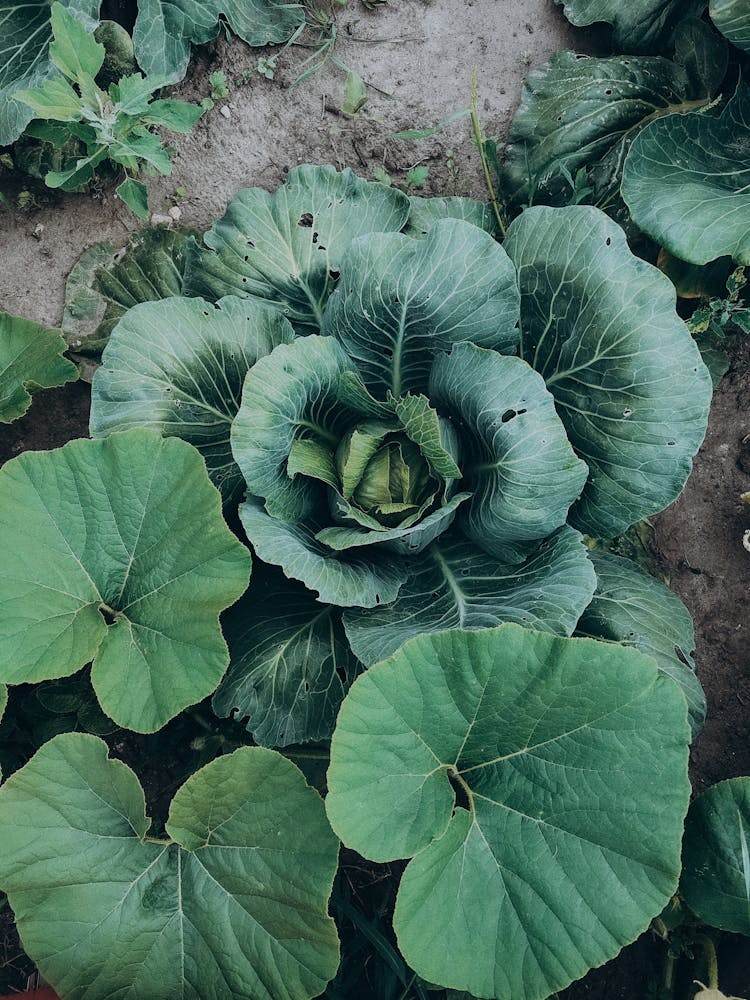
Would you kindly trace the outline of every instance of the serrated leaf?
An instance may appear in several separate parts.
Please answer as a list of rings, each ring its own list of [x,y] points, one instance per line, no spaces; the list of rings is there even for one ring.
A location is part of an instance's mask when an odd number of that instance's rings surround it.
[[[634,647],[655,658],[658,668],[678,684],[686,698],[693,737],[701,731],[706,714],[706,698],[695,672],[694,656],[695,642],[693,623],[689,612],[677,595],[630,560],[595,550],[589,554],[597,576],[596,592],[591,603],[582,614],[575,635],[607,640]]]
[[[691,805],[686,823],[683,853],[683,871],[679,889],[688,905],[703,923],[727,931],[750,936],[750,777],[739,777],[716,784],[696,799]]]
[[[492,627],[511,621],[529,628],[547,631],[560,635],[570,635],[594,593],[596,577],[579,533],[565,526],[532,550],[523,563],[512,565],[500,562],[454,531],[442,536],[418,556],[410,558],[407,565],[409,576],[391,605],[369,610],[346,610],[343,624],[352,649],[367,667],[386,658],[408,640],[419,634],[439,632],[450,628],[473,630]]]
[[[116,189],[116,194],[123,202],[135,215],[143,220],[149,219],[148,192],[145,184],[133,178],[127,177]]]
[[[238,720],[244,720],[256,743],[262,746],[280,746],[330,739],[341,702],[349,685],[361,668],[352,654],[343,632],[339,609],[319,603],[307,590],[284,580],[279,573],[258,587],[255,582],[246,595],[223,619],[222,625],[230,648],[230,666],[213,699],[214,712],[223,717],[234,715]]]
[[[289,322],[266,303],[229,297],[213,305],[201,299],[174,298],[142,303],[128,310],[113,331],[92,384],[91,435],[97,437],[138,426],[151,426],[164,435],[180,437],[194,445],[204,458],[212,482],[220,490],[225,503],[237,503],[245,491],[245,482],[233,459],[230,443],[230,428],[238,409],[246,373],[254,363],[280,343],[287,343],[295,338]]]
[[[213,692],[228,665],[228,653],[218,625],[218,613],[233,603],[246,588],[250,566],[249,554],[228,529],[221,516],[220,497],[208,479],[203,460],[191,445],[144,428],[120,433],[102,441],[77,440],[53,452],[28,452],[6,463],[0,471],[0,533],[4,555],[0,571],[0,661],[3,680],[14,684],[68,676],[93,660],[92,683],[104,711],[120,725],[140,732],[153,732],[186,707]]]
[[[694,264],[705,264],[723,256],[732,256],[739,264],[750,264],[750,232],[747,221],[750,211],[750,86],[741,83],[732,99],[718,117],[697,112],[654,121],[635,140],[626,159],[623,171],[622,194],[635,223],[649,236],[681,259]]]
[[[308,1000],[322,991],[338,965],[338,943],[334,923],[326,913],[339,847],[326,822],[322,803],[294,765],[273,751],[247,747],[220,758],[193,774],[173,797],[167,828],[170,840],[150,840],[143,791],[134,773],[120,761],[108,759],[106,744],[94,737],[77,733],[55,737],[0,789],[0,820],[4,849],[0,865],[0,883],[8,894],[26,950],[58,992],[70,1000],[126,994],[134,1000],[149,1000],[158,995],[196,1000],[227,995],[248,1000]]]
[[[644,930],[670,899],[677,884],[682,823],[690,793],[687,771],[688,729],[684,699],[673,683],[659,675],[653,661],[634,650],[586,640],[563,639],[510,624],[477,632],[452,631],[417,637],[355,681],[341,708],[332,743],[326,806],[330,822],[345,844],[372,860],[410,858],[398,894],[393,924],[404,959],[427,981],[484,997],[540,1000],[607,960]],[[467,806],[456,804],[455,786],[462,789]]]
[[[581,497],[571,509],[570,524],[595,537],[612,538],[640,519],[662,510],[679,495],[705,432],[712,391],[710,376],[683,321],[676,315],[674,286],[663,274],[630,253],[623,231],[598,210],[586,207],[560,208],[527,209],[510,227],[506,247],[518,270],[521,289],[522,356],[543,376],[575,452],[589,465],[590,475]]]
[[[621,52],[632,53],[657,53],[663,51],[670,41],[678,23],[687,16],[700,15],[705,5],[705,0],[628,0],[627,4],[619,0],[555,0],[563,6],[565,15],[575,26],[586,26],[599,22],[607,22],[613,26],[613,47]]]
[[[51,15],[52,5],[48,3],[19,3],[15,0],[0,0],[0,21],[3,33],[3,49],[0,55],[0,146],[9,144],[19,137],[32,117],[32,111],[14,97],[16,91],[35,87],[56,72],[48,56],[52,36]],[[62,5],[77,17],[92,32],[99,12],[100,0],[62,0]]]
[[[402,192],[360,179],[349,169],[338,173],[333,167],[304,165],[290,171],[287,183],[272,195],[258,187],[240,191],[230,203],[225,214],[202,239],[207,249],[197,248],[189,264],[186,293],[214,299],[231,294],[256,296],[274,302],[301,332],[318,331],[324,307],[355,237],[375,232],[400,231],[409,215],[409,201]]]
[[[0,423],[8,423],[23,415],[31,404],[31,393],[39,389],[60,386],[77,378],[77,371],[74,365],[62,356],[66,346],[60,331],[45,328],[29,320],[0,312]]]
[[[506,253],[488,234],[468,223],[450,219],[437,222],[418,240],[401,234],[372,235],[353,244],[342,266],[340,282],[325,311],[322,332],[337,339],[353,360],[366,387],[382,399],[389,391],[395,396],[425,392],[434,355],[463,340],[510,354],[518,342],[518,291],[514,272]]]
[[[716,26],[731,43],[746,52],[750,52],[750,11],[745,0],[711,0],[709,7],[710,16]]]
[[[218,35],[222,24],[226,23],[233,34],[252,46],[284,43],[304,21],[304,8],[299,4],[281,3],[276,0],[204,0],[200,3],[188,0],[139,0],[138,14],[133,32],[133,40],[138,63],[147,75],[163,76],[166,82],[175,82],[185,77],[192,45],[204,44]]]

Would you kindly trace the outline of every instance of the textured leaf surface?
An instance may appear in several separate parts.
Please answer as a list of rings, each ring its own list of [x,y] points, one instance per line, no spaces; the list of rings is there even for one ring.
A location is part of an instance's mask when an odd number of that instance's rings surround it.
[[[233,714],[239,720],[246,719],[246,727],[261,746],[279,746],[330,739],[337,713],[349,683],[360,669],[347,644],[338,609],[320,603],[305,589],[277,577],[257,588],[255,580],[247,595],[221,620],[230,651],[230,667],[213,699],[213,709],[223,718]]]
[[[249,553],[233,536],[221,517],[220,497],[208,479],[203,461],[193,447],[178,439],[163,439],[152,429],[137,429],[101,441],[79,440],[53,452],[28,452],[6,463],[0,471],[0,533],[4,555],[0,569],[0,660],[3,680],[13,684],[66,676],[93,660],[92,683],[104,711],[120,725],[140,732],[154,732],[184,708],[213,692],[228,665],[227,649],[218,625],[218,613],[236,601],[247,586],[250,564]]]
[[[414,196],[410,199],[410,210],[407,224],[404,230],[406,234],[416,236],[426,234],[435,223],[443,219],[456,219],[468,222],[491,234],[495,232],[497,223],[490,205],[470,198],[457,196],[439,197],[424,197]]]
[[[590,555],[597,577],[596,594],[578,623],[576,634],[615,642],[634,647],[655,658],[658,667],[680,686],[687,700],[690,723],[694,736],[702,729],[706,713],[706,697],[696,675],[694,661],[695,639],[692,619],[688,610],[676,594],[627,559],[594,550]]]
[[[414,639],[386,661],[371,668],[354,683],[342,706],[333,740],[326,806],[333,827],[346,844],[372,860],[410,858],[399,891],[393,923],[404,958],[425,979],[479,996],[540,1000],[613,956],[644,929],[670,898],[677,884],[682,822],[688,805],[687,750],[689,735],[684,698],[673,683],[658,674],[654,662],[637,651],[584,640],[563,639],[510,624],[478,632],[453,631]],[[450,777],[463,788],[469,807],[457,806]]]
[[[680,889],[689,907],[695,912],[702,922],[721,929],[750,936],[750,777],[740,777],[718,783],[696,799],[691,805],[686,824],[683,852],[683,870]]]
[[[61,356],[66,346],[60,331],[47,329],[29,320],[0,312],[0,423],[9,423],[24,414],[31,403],[31,392],[37,389],[59,386],[78,378],[75,365]]]
[[[500,562],[456,532],[441,537],[420,555],[409,559],[407,565],[409,575],[395,602],[384,607],[367,610],[348,610],[344,616],[346,634],[356,655],[368,666],[388,657],[409,639],[419,634],[439,632],[451,628],[472,630],[493,627],[509,621],[531,628],[569,636],[594,593],[596,578],[580,535],[566,526],[531,551],[523,563],[511,565]]]
[[[287,183],[272,195],[260,188],[244,189],[230,203],[225,214],[202,239],[208,250],[196,248],[188,268],[187,293],[213,299],[231,294],[256,296],[274,302],[302,333],[319,329],[324,307],[355,237],[375,232],[400,231],[409,215],[409,199],[399,191],[358,178],[350,169],[339,173],[331,166],[303,166],[291,170]]]
[[[233,459],[230,443],[230,428],[239,407],[243,384],[248,369],[280,343],[288,343],[295,338],[290,324],[277,310],[259,301],[228,297],[215,306],[200,299],[174,298],[140,304],[129,310],[114,329],[92,385],[91,432],[94,438],[138,426],[151,426],[164,435],[180,437],[194,445],[203,456],[212,482],[220,489],[225,502],[238,502],[245,490],[245,482]]]
[[[173,798],[167,829],[172,841],[149,841],[143,791],[134,773],[120,761],[108,760],[106,743],[84,734],[65,734],[48,743],[0,789],[0,825],[4,846],[0,867],[0,883],[8,893],[26,950],[58,992],[69,1000],[122,996],[140,1000],[168,997],[201,1000],[231,996],[243,1000],[306,1000],[321,993],[339,963],[335,926],[326,913],[339,847],[327,824],[322,803],[294,765],[273,751],[247,747],[222,757],[191,776]]]
[[[461,442],[467,452],[462,458],[463,482],[473,495],[459,515],[463,529],[474,542],[499,559],[520,562],[525,551],[520,544],[544,538],[565,522],[570,506],[579,497],[587,477],[587,465],[576,457],[542,377],[520,358],[503,356],[468,344],[458,344],[451,353],[438,355],[430,375],[429,394],[440,410],[462,428]]]
[[[425,390],[434,354],[464,340],[503,352],[513,352],[518,340],[518,292],[514,270],[504,250],[485,232],[466,222],[451,219],[436,222],[423,237],[415,239],[399,234],[374,235],[354,243],[341,268],[341,281],[326,310],[322,332],[336,338],[354,361],[367,388],[382,399],[389,389],[395,396]]]
[[[0,0],[0,121],[0,146],[9,144],[18,138],[32,117],[32,109],[13,97],[15,91],[36,86],[56,72],[49,58],[49,49],[52,38],[51,17],[52,4],[37,0]],[[99,12],[100,0],[60,0],[62,6],[80,18],[88,28],[93,28]]]
[[[565,15],[574,25],[585,26],[598,22],[607,22],[613,26],[613,47],[620,51],[631,53],[658,53],[666,47],[678,23],[687,16],[700,14],[705,5],[705,0],[628,0],[627,4],[619,0],[555,0],[563,5]]]
[[[582,207],[557,209],[540,207],[527,210],[511,226],[506,247],[519,272],[521,291],[521,356],[543,375],[575,451],[589,465],[590,475],[583,494],[571,510],[570,524],[595,537],[614,537],[636,521],[662,510],[679,495],[705,432],[712,390],[710,376],[683,321],[676,315],[674,287],[665,276],[630,253],[622,230],[597,209]]]
[[[647,234],[681,259],[696,264],[704,264],[723,256],[732,256],[740,264],[750,264],[750,230],[747,223],[750,212],[750,87],[743,82],[719,117],[696,112],[655,121],[636,138],[627,157],[623,172],[622,193],[635,223]]]
[[[573,194],[568,177],[574,177],[579,168],[589,167],[597,188],[605,190],[619,183],[623,160],[630,144],[640,128],[655,117],[684,104],[688,95],[688,79],[684,68],[663,58],[641,57],[593,58],[568,51],[554,53],[549,62],[531,70],[526,80],[520,105],[513,118],[505,151],[504,192],[509,201],[564,204]]]
[[[750,8],[745,0],[711,0],[709,9],[711,18],[716,26],[730,42],[746,52],[750,52]]]
[[[160,76],[171,82],[180,80],[185,76],[190,56],[191,44],[202,44],[217,36],[222,23],[227,23],[231,32],[253,47],[285,42],[304,21],[302,5],[281,3],[276,0],[138,0],[138,15],[133,33],[133,41],[138,62],[146,75]]]
[[[172,230],[155,227],[133,234],[124,250],[117,251],[108,243],[96,244],[84,251],[72,269],[66,283],[65,302],[62,327],[71,348],[77,353],[97,360],[114,327],[127,310],[140,303],[182,295],[187,243],[192,234],[186,230]]]

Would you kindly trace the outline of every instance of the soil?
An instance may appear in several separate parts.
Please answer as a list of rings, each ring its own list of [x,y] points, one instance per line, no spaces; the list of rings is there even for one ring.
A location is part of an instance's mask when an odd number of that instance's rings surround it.
[[[431,168],[423,193],[487,196],[466,119],[420,142],[395,141],[388,134],[402,129],[429,127],[468,105],[471,70],[477,65],[482,122],[486,135],[503,135],[529,67],[563,46],[593,52],[599,45],[596,35],[572,30],[549,0],[394,0],[370,13],[355,0],[338,17],[337,57],[389,97],[372,89],[364,112],[352,120],[341,115],[345,75],[329,62],[297,86],[293,84],[313,51],[295,48],[280,53],[273,81],[254,73],[246,86],[234,83],[244,71],[256,67],[259,51],[221,40],[199,50],[178,96],[199,101],[209,93],[208,74],[223,69],[231,86],[229,97],[207,113],[190,136],[176,136],[173,176],[149,181],[152,211],[165,213],[177,188],[187,192],[178,199],[182,226],[206,230],[241,186],[277,187],[293,165],[306,162],[348,165],[367,178],[380,166],[401,183],[410,167],[423,163]],[[698,672],[708,697],[708,722],[693,747],[691,771],[696,793],[723,778],[750,773],[750,553],[742,545],[743,530],[750,528],[750,508],[738,499],[750,486],[750,344],[735,350],[731,369],[716,392],[708,435],[682,497],[653,523],[661,567],[695,617]],[[61,321],[66,276],[82,251],[101,239],[123,245],[127,232],[141,225],[106,189],[94,195],[70,195],[0,225],[0,308],[54,327]],[[89,388],[81,382],[37,395],[27,416],[0,431],[0,464],[23,450],[52,448],[87,433]],[[561,1000],[644,1000],[650,979],[658,974],[664,951],[646,934],[612,961],[560,995]],[[750,997],[750,950],[746,940],[727,936],[722,944],[721,966],[724,991]],[[28,971],[14,953],[6,914],[0,913],[0,940],[5,940],[6,973],[0,967],[0,991],[24,988]]]

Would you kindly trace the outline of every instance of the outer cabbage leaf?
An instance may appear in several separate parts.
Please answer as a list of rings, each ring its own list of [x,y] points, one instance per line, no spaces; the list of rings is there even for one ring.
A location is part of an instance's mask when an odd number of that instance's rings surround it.
[[[238,720],[247,719],[246,727],[261,746],[280,746],[329,739],[344,694],[360,667],[348,646],[341,624],[341,613],[337,608],[317,602],[307,590],[275,576],[259,588],[255,580],[247,594],[221,621],[230,648],[230,666],[213,699],[214,712],[224,717],[234,714]]]
[[[674,286],[661,272],[631,254],[622,230],[595,208],[579,207],[558,209],[539,207],[526,210],[510,227],[506,247],[518,270],[521,289],[521,356],[543,375],[575,451],[589,466],[590,476],[583,493],[571,511],[570,524],[595,537],[613,537],[638,520],[662,510],[678,496],[691,469],[691,461],[705,434],[712,390],[710,376],[683,321],[676,315]]]
[[[574,177],[581,167],[589,168],[597,199],[618,186],[624,157],[638,130],[656,117],[683,108],[690,90],[685,68],[663,58],[631,57],[592,58],[569,51],[561,51],[554,54],[549,62],[531,70],[525,82],[520,105],[513,118],[505,150],[504,181],[503,191],[508,201],[515,203],[565,203],[572,194],[569,177]]]
[[[695,672],[694,656],[695,640],[692,616],[677,595],[630,560],[595,550],[589,554],[596,572],[597,584],[594,598],[581,617],[576,630],[577,635],[607,640],[634,647],[655,658],[658,668],[678,684],[686,697],[691,728],[694,736],[701,730],[706,714],[706,698]]]
[[[60,331],[47,329],[29,320],[0,312],[0,423],[8,423],[23,415],[31,404],[31,393],[37,389],[56,387],[77,379],[78,375],[75,365],[61,356],[66,346]]]
[[[433,360],[438,351],[449,349],[456,342],[467,341],[505,353],[514,352],[518,339],[519,296],[514,270],[505,252],[489,234],[466,222],[449,219],[432,224],[426,235],[416,240],[400,234],[372,235],[353,244],[342,266],[340,282],[326,309],[321,332],[337,339],[355,363],[366,387],[381,399],[389,391],[397,397],[409,392],[424,392]]]
[[[628,0],[627,4],[619,0],[555,0],[563,5],[565,15],[575,26],[587,26],[597,22],[607,22],[613,26],[613,47],[620,51],[630,53],[659,53],[667,46],[678,23],[688,16],[700,14],[705,6],[705,0]]]
[[[10,144],[18,138],[32,117],[31,108],[13,97],[14,93],[24,88],[33,88],[56,72],[49,58],[49,47],[52,40],[51,16],[52,6],[47,0],[0,0],[0,36],[3,40],[0,55],[0,146]],[[61,5],[79,18],[92,31],[99,13],[100,0],[60,0]]]
[[[163,77],[168,83],[180,80],[185,76],[190,56],[191,44],[202,44],[217,36],[222,23],[228,24],[230,30],[249,45],[260,46],[285,42],[304,21],[303,5],[282,3],[277,0],[138,0],[138,14],[133,33],[133,42],[138,63],[146,75]]]
[[[409,559],[407,566],[409,575],[393,604],[368,610],[347,610],[344,615],[344,625],[352,651],[368,666],[386,658],[413,636],[456,628],[472,630],[492,627],[511,621],[526,627],[569,636],[594,593],[596,577],[579,533],[565,526],[534,548],[522,564],[509,565],[500,562],[457,533],[442,536],[420,555]]]
[[[424,235],[437,222],[446,218],[462,220],[478,227],[491,234],[495,233],[497,225],[491,206],[486,203],[469,198],[456,196],[438,197],[427,197],[411,196],[410,201],[410,210],[407,224],[404,230],[406,234],[414,236]]]
[[[194,445],[204,458],[211,479],[227,503],[239,502],[246,485],[233,459],[230,444],[230,428],[240,404],[240,397],[247,370],[279,344],[292,342],[295,334],[287,320],[274,308],[260,301],[227,297],[214,306],[201,299],[174,298],[140,304],[130,309],[115,327],[92,386],[91,433],[95,438],[137,426],[151,426],[166,436],[178,436]]]
[[[66,282],[65,299],[62,327],[69,345],[75,353],[89,359],[98,359],[114,327],[129,309],[142,302],[158,300],[182,294],[188,241],[193,235],[189,230],[172,230],[155,226],[132,234],[125,248],[117,251],[108,243],[95,244],[84,251],[72,269]]]
[[[723,256],[732,256],[739,264],[750,264],[750,229],[747,222],[750,212],[750,87],[742,82],[719,117],[695,112],[652,122],[635,140],[626,159],[623,172],[622,195],[637,226],[679,258],[694,264],[705,264]]]
[[[746,52],[750,52],[750,10],[745,0],[711,0],[709,8],[711,18],[716,26],[729,41]]]
[[[6,463],[0,471],[0,534],[4,555],[0,569],[0,659],[2,680],[14,684],[67,676],[93,660],[92,682],[103,710],[120,725],[140,732],[153,732],[186,707],[213,692],[230,659],[218,623],[219,612],[235,602],[246,588],[250,569],[249,553],[234,537],[222,519],[219,494],[209,482],[203,461],[193,447],[177,439],[163,439],[151,429],[136,429],[99,441],[77,440],[53,452],[28,452]]]
[[[439,354],[430,373],[429,395],[438,408],[462,428],[461,441],[466,453],[462,458],[463,481],[473,495],[459,515],[464,532],[476,544],[501,560],[521,561],[525,554],[525,543],[545,537],[565,522],[570,506],[579,497],[587,477],[587,465],[576,457],[541,376],[519,358],[502,356],[467,343],[456,345],[450,355]]]
[[[332,743],[326,806],[333,828],[347,845],[372,860],[410,858],[398,895],[393,923],[404,959],[426,980],[483,997],[541,1000],[607,960],[644,930],[670,898],[677,886],[682,822],[688,805],[687,751],[689,736],[684,698],[674,684],[659,674],[653,661],[637,651],[586,640],[565,639],[507,624],[497,629],[419,636],[356,680],[342,705]],[[454,787],[462,788],[468,808],[456,804]]]
[[[400,231],[409,216],[409,199],[398,190],[358,178],[350,169],[338,173],[333,167],[304,165],[291,170],[286,184],[272,194],[258,188],[241,190],[230,203],[225,214],[202,239],[206,249],[196,247],[188,265],[185,293],[215,299],[231,294],[256,296],[274,302],[302,333],[319,329],[324,307],[355,237],[375,232]]]
[[[273,751],[247,747],[220,758],[191,776],[173,798],[167,825],[168,841],[149,838],[143,791],[134,773],[121,762],[107,758],[107,745],[95,737],[75,733],[55,737],[0,789],[0,826],[4,847],[0,867],[0,883],[8,894],[26,950],[58,992],[70,1000],[120,996],[143,1000],[169,996],[195,1000],[231,995],[241,1000],[307,1000],[323,990],[338,965],[338,943],[334,923],[326,913],[339,847],[326,821],[322,803],[294,765]]]
[[[687,818],[683,851],[683,871],[679,888],[688,905],[703,922],[723,930],[750,936],[750,777],[739,777],[715,784],[692,803]]]

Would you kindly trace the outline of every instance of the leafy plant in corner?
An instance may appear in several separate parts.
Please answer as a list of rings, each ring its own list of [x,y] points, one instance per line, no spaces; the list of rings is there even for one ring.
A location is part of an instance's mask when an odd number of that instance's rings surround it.
[[[161,126],[177,132],[188,132],[203,112],[202,107],[174,99],[160,99],[155,96],[165,83],[164,79],[132,74],[109,86],[106,92],[98,86],[95,79],[104,62],[105,49],[65,7],[56,2],[52,7],[52,42],[49,49],[50,59],[62,75],[50,78],[31,89],[17,91],[14,96],[32,110],[34,119],[27,129],[27,134],[48,144],[56,150],[64,149],[73,138],[80,148],[60,168],[46,172],[45,181],[49,187],[71,191],[80,190],[93,180],[97,168],[105,164],[126,175],[116,189],[117,196],[141,219],[149,217],[147,188],[136,176],[140,173],[171,173],[171,151],[165,147],[154,128]]]

